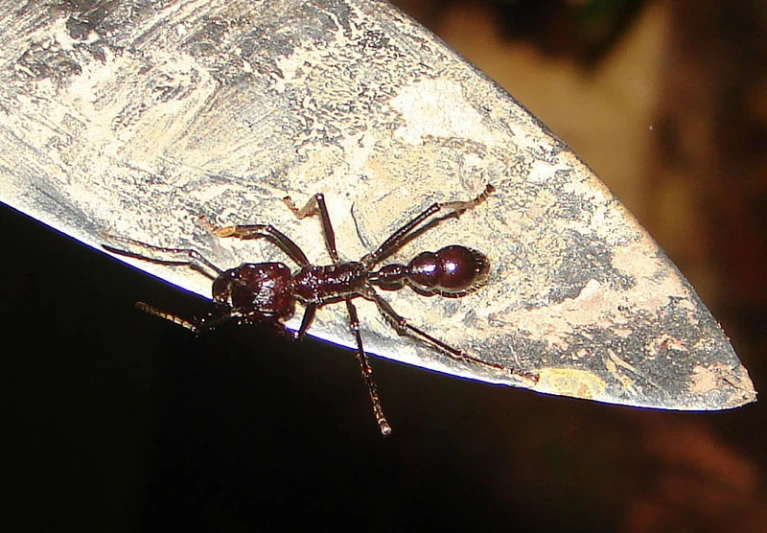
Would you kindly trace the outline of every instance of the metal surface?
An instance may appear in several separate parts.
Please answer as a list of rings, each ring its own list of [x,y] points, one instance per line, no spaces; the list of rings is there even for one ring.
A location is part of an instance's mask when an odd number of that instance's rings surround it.
[[[756,392],[722,330],[683,277],[588,167],[508,95],[425,30],[386,3],[357,0],[260,2],[248,1],[177,1],[150,3],[129,0],[117,3],[84,2],[55,4],[0,1],[0,200],[95,248],[103,244],[101,230],[163,246],[195,248],[221,267],[285,257],[267,243],[219,240],[198,221],[202,215],[219,224],[270,222],[292,238],[318,263],[328,262],[317,219],[296,220],[280,199],[290,194],[299,205],[316,192],[325,192],[343,257],[357,259],[420,209],[433,202],[469,199],[491,182],[498,191],[478,208],[421,236],[404,249],[400,258],[455,242],[483,250],[493,263],[488,286],[461,299],[425,298],[408,290],[385,294],[397,310],[435,336],[491,362],[539,373],[538,384],[455,362],[392,330],[368,301],[359,304],[367,349],[377,355],[463,377],[532,388],[536,391],[622,404],[673,409],[723,409],[754,401]],[[323,307],[310,333],[341,345],[353,345],[343,305]],[[193,270],[128,261],[183,288],[209,297],[210,281]]]

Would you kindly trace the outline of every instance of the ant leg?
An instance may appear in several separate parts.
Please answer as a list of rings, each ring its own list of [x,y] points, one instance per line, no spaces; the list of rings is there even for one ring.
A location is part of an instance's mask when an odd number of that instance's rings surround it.
[[[422,340],[432,347],[441,351],[453,359],[464,362],[468,361],[506,373],[519,376],[530,380],[533,384],[537,383],[539,379],[538,375],[534,373],[530,373],[481,360],[468,355],[461,350],[455,348],[439,340],[420,329],[408,323],[406,319],[397,313],[389,303],[374,291],[370,291],[370,295],[365,295],[373,300],[386,318],[390,321],[400,335],[406,334],[410,334]]]
[[[347,298],[346,303],[349,314],[349,326],[355,337],[357,345],[357,357],[359,361],[363,379],[366,385],[371,401],[375,418],[382,435],[387,436],[391,434],[392,430],[383,412],[377,387],[372,375],[373,371],[363,347],[359,324],[359,320],[356,308],[351,300]]]
[[[308,304],[305,309],[301,324],[296,336],[297,339],[303,339],[313,320],[316,313],[317,306],[314,304]]]
[[[184,265],[189,266],[204,273],[209,277],[214,277],[209,275],[202,266],[214,271],[218,275],[222,274],[223,270],[218,267],[195,250],[184,248],[172,248],[162,247],[125,237],[117,236],[103,231],[101,235],[110,240],[128,245],[144,248],[144,249],[163,254],[186,256],[184,259],[160,259],[146,256],[132,251],[124,250],[108,245],[101,245],[104,249],[112,253],[164,265]]]
[[[302,219],[312,215],[319,214],[322,224],[326,247],[333,262],[337,264],[341,262],[336,246],[335,234],[332,225],[327,207],[322,193],[317,193],[300,209],[298,209],[292,199],[288,196],[282,199],[297,218]]]
[[[439,222],[452,216],[458,217],[466,211],[472,209],[486,200],[496,189],[488,183],[483,192],[473,199],[466,201],[457,201],[433,204],[410,221],[398,229],[381,244],[378,249],[362,258],[362,262],[369,266],[377,263],[398,250],[413,236],[419,226],[431,216],[442,211],[451,211],[435,222]]]
[[[271,225],[264,224],[242,225],[234,225],[223,227],[216,227],[206,220],[208,219],[201,218],[207,229],[216,235],[221,238],[236,238],[244,240],[261,238],[265,238],[277,246],[283,251],[297,264],[302,267],[311,265],[309,260],[297,244],[288,237]]]

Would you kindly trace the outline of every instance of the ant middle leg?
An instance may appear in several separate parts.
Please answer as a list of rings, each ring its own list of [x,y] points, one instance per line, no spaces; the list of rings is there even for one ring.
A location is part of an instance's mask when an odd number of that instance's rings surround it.
[[[483,192],[473,199],[466,201],[456,201],[433,204],[393,233],[373,252],[363,257],[362,262],[369,266],[374,265],[398,250],[412,237],[420,230],[430,229],[429,225],[421,226],[431,216],[444,211],[449,212],[433,222],[438,223],[453,216],[457,217],[484,202],[495,190],[491,184],[487,184]]]
[[[290,210],[297,218],[301,219],[317,214],[320,216],[327,250],[333,262],[337,264],[341,262],[336,245],[335,235],[323,194],[318,192],[299,210],[290,196],[286,196],[283,200]]]
[[[351,330],[355,337],[357,346],[357,357],[360,365],[362,376],[367,388],[372,405],[375,418],[382,435],[387,436],[391,434],[392,430],[383,412],[377,386],[373,378],[373,371],[368,358],[364,350],[360,329],[360,325],[356,307],[350,299],[345,300],[349,316],[349,325]]]

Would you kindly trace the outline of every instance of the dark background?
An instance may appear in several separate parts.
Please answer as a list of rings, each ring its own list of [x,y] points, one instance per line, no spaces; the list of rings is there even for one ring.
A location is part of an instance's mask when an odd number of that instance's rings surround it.
[[[396,433],[387,440],[379,435],[351,352],[312,340],[297,344],[253,328],[225,328],[201,338],[134,310],[136,299],[189,316],[205,312],[205,303],[55,233],[4,207],[0,207],[0,279],[4,283],[0,320],[4,348],[0,363],[2,399],[2,531],[231,531],[280,530],[290,525],[322,530],[345,526],[361,531],[417,530],[616,531],[767,531],[766,412],[763,402],[724,413],[655,412],[545,396],[447,377],[378,359],[374,363],[385,409]],[[671,2],[661,20],[670,27],[669,64],[661,69],[658,104],[645,124],[655,124],[657,137],[642,184],[629,187],[596,170],[617,190],[639,190],[639,197],[621,193],[692,280],[730,334],[759,391],[765,388],[765,226],[758,207],[766,205],[764,69],[755,60],[753,32],[764,28],[756,3],[742,2],[723,13],[711,13],[691,2]],[[537,50],[542,59],[594,78],[652,3],[626,1],[626,11],[600,21],[602,39],[584,36],[592,18],[568,10],[567,2],[537,2],[532,14],[512,11],[507,3],[402,2],[438,31],[461,21],[492,21],[498,41]],[[678,203],[658,200],[671,182],[687,207],[680,223]],[[710,125],[691,150],[685,127],[691,121]],[[679,75],[695,81],[691,98],[680,98]],[[670,222],[681,228],[664,241]],[[710,105],[690,106],[702,94]],[[727,77],[716,65],[727,65]]]

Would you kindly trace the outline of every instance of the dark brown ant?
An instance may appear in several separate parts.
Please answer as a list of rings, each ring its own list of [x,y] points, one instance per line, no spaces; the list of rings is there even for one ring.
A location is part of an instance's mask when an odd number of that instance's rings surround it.
[[[214,279],[212,290],[214,308],[206,318],[190,321],[139,302],[136,307],[150,314],[174,322],[199,335],[233,319],[239,324],[268,324],[289,333],[283,322],[294,316],[296,301],[306,307],[302,321],[295,338],[303,338],[310,326],[318,308],[330,303],[345,302],[349,315],[349,326],[356,340],[358,358],[379,428],[383,435],[389,435],[392,429],[383,413],[377,388],[361,337],[357,311],[352,299],[361,297],[374,302],[399,334],[412,336],[459,361],[468,361],[506,373],[514,373],[535,380],[534,376],[472,357],[408,323],[375,289],[396,290],[408,285],[420,294],[460,297],[485,284],[490,266],[487,257],[478,251],[459,245],[447,246],[435,252],[421,252],[406,265],[390,264],[373,269],[384,259],[397,251],[413,238],[446,218],[456,217],[484,202],[495,189],[489,185],[473,200],[433,204],[392,234],[373,252],[356,261],[342,261],[337,253],[335,236],[323,195],[317,194],[299,210],[288,196],[283,200],[299,219],[318,214],[322,223],[325,244],[334,264],[321,266],[312,264],[298,245],[271,225],[263,224],[209,227],[217,237],[245,239],[265,238],[283,250],[300,268],[294,272],[281,262],[247,263],[224,271],[192,249],[161,247],[105,233],[108,239],[163,253],[182,255],[183,259],[169,261],[150,258],[108,246],[103,247],[111,252],[157,263],[191,266]],[[427,219],[440,212],[447,213],[427,225]]]

